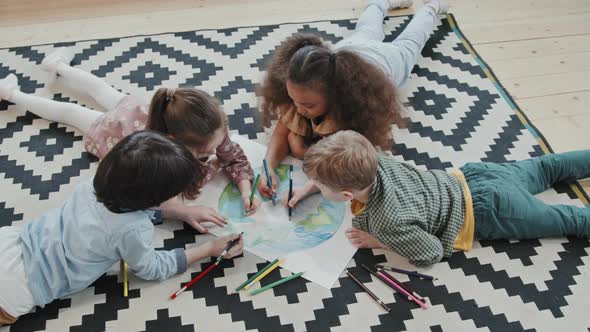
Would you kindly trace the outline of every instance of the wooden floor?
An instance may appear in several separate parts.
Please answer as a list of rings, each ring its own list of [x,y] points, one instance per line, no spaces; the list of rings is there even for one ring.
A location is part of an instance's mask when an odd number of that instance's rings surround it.
[[[517,102],[557,152],[590,148],[590,142],[587,138],[590,122],[590,0],[556,0],[451,0],[451,12],[455,14],[462,30]],[[314,20],[358,17],[364,5],[364,0],[180,0],[57,0],[44,2],[31,0],[1,0],[0,5],[0,47],[4,47],[163,32]],[[393,15],[414,12],[410,9],[394,11]],[[590,180],[585,186],[590,190]]]

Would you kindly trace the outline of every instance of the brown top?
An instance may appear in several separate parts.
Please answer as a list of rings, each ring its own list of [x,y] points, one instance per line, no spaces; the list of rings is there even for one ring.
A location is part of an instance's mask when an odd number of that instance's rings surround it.
[[[311,128],[313,136],[318,136],[323,137],[328,136],[338,131],[344,129],[339,127],[334,117],[329,114],[324,115],[320,121],[308,119],[298,113],[294,105],[286,105],[280,108],[281,120],[291,132],[301,136],[308,136],[309,129]]]

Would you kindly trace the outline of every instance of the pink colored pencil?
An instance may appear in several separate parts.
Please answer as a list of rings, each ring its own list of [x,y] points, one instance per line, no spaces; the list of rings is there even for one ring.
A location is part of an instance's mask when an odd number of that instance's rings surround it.
[[[399,291],[406,296],[416,303],[423,309],[427,309],[428,307],[426,304],[418,300],[414,295],[409,293],[388,277],[384,274],[382,272],[378,271],[377,273]]]

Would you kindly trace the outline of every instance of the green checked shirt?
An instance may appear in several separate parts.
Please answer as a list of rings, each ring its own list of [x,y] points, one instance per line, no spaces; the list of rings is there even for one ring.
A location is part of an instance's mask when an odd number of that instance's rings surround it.
[[[411,165],[399,162],[390,156],[379,155],[376,180],[371,191],[367,204],[362,212],[353,218],[353,226],[369,233],[392,250],[409,259],[412,264],[419,266],[431,265],[452,254],[454,241],[464,221],[463,187],[460,181],[454,176],[444,171],[422,171]]]

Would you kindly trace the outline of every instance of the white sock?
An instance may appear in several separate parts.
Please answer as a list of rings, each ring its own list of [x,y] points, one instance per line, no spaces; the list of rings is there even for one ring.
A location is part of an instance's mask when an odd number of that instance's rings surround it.
[[[367,6],[373,4],[380,8],[382,12],[383,12],[386,17],[387,14],[389,9],[404,8],[411,7],[413,3],[413,0],[369,0],[367,4]]]
[[[71,62],[75,54],[71,49],[65,47],[61,47],[56,49],[42,60],[41,68],[46,71],[54,74],[52,80],[55,80],[57,73],[57,68],[59,64],[63,63],[69,65]]]
[[[0,79],[0,100],[10,100],[12,96],[14,91],[19,89],[17,76],[13,74],[9,74],[9,75],[2,79]]]
[[[389,7],[389,9],[404,8],[408,8],[412,6],[413,4],[413,0],[387,0]]]
[[[450,6],[448,2],[448,0],[424,0],[424,5],[430,7],[434,9],[435,13],[440,14],[446,14],[449,10]]]

